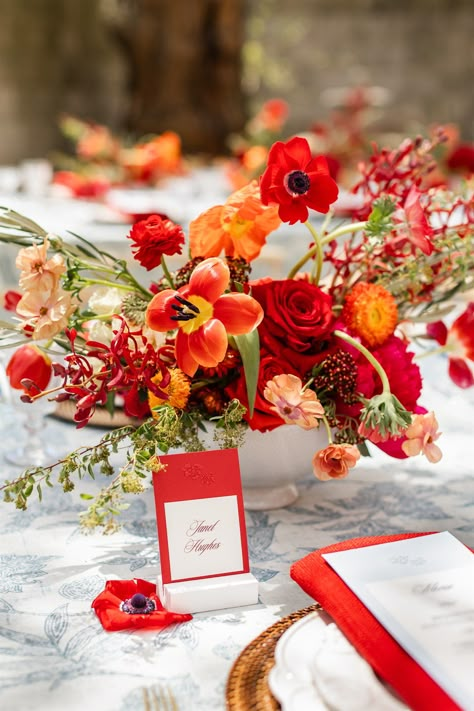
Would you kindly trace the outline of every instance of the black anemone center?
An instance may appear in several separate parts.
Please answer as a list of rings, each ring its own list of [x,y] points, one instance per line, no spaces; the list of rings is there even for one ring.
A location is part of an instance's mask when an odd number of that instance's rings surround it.
[[[131,605],[135,608],[143,608],[147,605],[147,600],[146,596],[140,593],[135,593],[130,600]]]
[[[296,170],[289,173],[285,178],[285,186],[288,192],[293,195],[302,195],[308,192],[311,184],[309,176],[304,171]]]

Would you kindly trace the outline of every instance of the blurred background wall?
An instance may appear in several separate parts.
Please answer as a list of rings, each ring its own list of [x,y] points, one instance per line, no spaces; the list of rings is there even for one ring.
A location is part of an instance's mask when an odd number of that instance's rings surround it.
[[[474,137],[473,47],[474,17],[472,0],[235,0],[0,0],[0,163],[15,163],[23,159],[44,156],[63,145],[57,122],[61,113],[71,113],[135,135],[173,129],[182,135],[185,150],[216,154],[225,150],[227,134],[240,129],[248,116],[267,98],[280,96],[290,103],[289,131],[302,131],[325,115],[338,102],[338,90],[359,85],[377,87],[382,107],[379,120],[381,131],[415,133],[433,123],[457,122],[465,139]]]

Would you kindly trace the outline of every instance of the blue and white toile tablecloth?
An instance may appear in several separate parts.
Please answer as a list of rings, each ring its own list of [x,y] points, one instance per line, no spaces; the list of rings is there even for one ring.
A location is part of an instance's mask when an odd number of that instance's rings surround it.
[[[439,441],[445,455],[439,465],[431,465],[422,457],[403,461],[393,460],[374,449],[372,459],[364,459],[345,481],[319,482],[309,476],[300,483],[300,498],[289,509],[246,513],[251,569],[259,581],[260,599],[256,606],[196,614],[190,622],[157,631],[106,633],[89,606],[107,579],[155,578],[158,564],[157,538],[151,493],[135,498],[123,517],[123,531],[107,538],[98,533],[86,537],[79,531],[77,514],[84,506],[78,491],[93,491],[94,482],[84,482],[71,494],[49,489],[42,504],[32,503],[27,512],[16,511],[12,506],[0,502],[0,708],[4,711],[138,711],[143,709],[142,688],[166,682],[172,686],[182,711],[224,710],[225,686],[231,666],[243,648],[274,621],[312,602],[289,577],[289,565],[312,550],[350,537],[414,531],[449,530],[467,545],[474,546],[474,389],[462,391],[448,383],[445,360],[439,357],[422,361],[425,380],[424,405],[435,410],[444,435]],[[101,433],[94,429],[77,432],[72,425],[50,419],[45,434],[49,441],[70,448],[98,439]],[[17,412],[6,403],[1,404],[0,446],[3,453],[17,444],[22,435]],[[2,461],[0,471],[2,478],[11,478],[17,469]]]

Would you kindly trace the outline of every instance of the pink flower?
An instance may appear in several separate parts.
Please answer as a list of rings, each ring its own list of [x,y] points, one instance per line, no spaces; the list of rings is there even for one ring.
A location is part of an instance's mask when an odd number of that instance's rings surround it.
[[[288,424],[295,424],[306,430],[318,427],[320,418],[324,415],[324,409],[314,392],[308,389],[304,390],[301,378],[291,374],[282,374],[274,377],[267,382],[264,392],[264,397],[274,405],[270,409],[274,411]]]
[[[321,480],[325,480],[345,478],[348,474],[350,469],[355,466],[360,457],[359,451],[355,445],[349,444],[330,444],[324,449],[317,452],[313,458],[313,471],[315,476]]]
[[[395,223],[400,223],[398,230],[400,234],[400,238],[409,242],[414,248],[418,248],[425,254],[430,255],[433,250],[433,245],[431,241],[433,234],[433,230],[429,224],[422,206],[420,199],[421,194],[414,185],[410,190],[406,198],[402,209],[396,211],[393,216]]]
[[[415,456],[419,454],[424,454],[431,463],[437,463],[442,457],[442,453],[439,447],[435,443],[441,434],[438,430],[438,423],[433,412],[423,414],[418,414],[413,417],[412,424],[406,429],[405,434],[406,439],[401,446],[406,455]]]
[[[38,289],[26,292],[17,305],[17,314],[24,319],[22,327],[28,327],[28,334],[33,329],[31,335],[33,339],[38,340],[51,338],[62,331],[68,326],[69,318],[76,308],[71,301],[71,295],[61,289],[57,289],[50,293],[46,293]]]
[[[42,244],[20,249],[16,259],[16,267],[21,270],[19,282],[22,289],[26,291],[31,289],[38,290],[45,292],[51,292],[57,287],[59,276],[65,272],[66,268],[63,257],[59,254],[54,254],[49,260],[47,254],[49,243],[47,237]]]

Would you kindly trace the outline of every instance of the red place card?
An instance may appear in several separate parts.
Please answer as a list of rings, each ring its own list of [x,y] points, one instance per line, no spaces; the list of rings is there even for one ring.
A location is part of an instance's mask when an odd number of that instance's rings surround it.
[[[166,468],[153,473],[153,477],[162,578],[164,584],[249,572],[248,550],[238,454],[236,449],[228,449],[160,456],[160,461]]]

